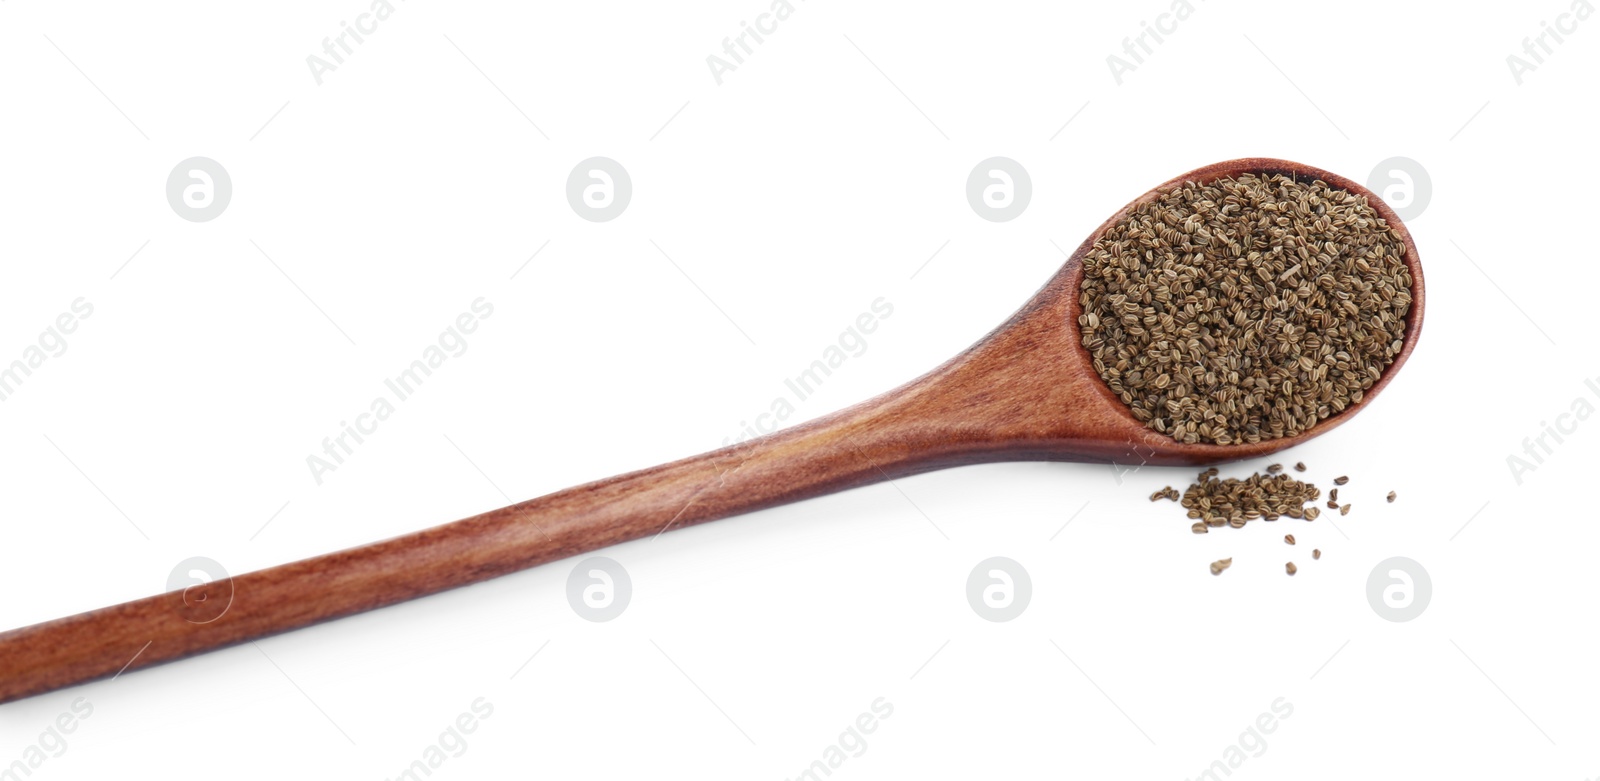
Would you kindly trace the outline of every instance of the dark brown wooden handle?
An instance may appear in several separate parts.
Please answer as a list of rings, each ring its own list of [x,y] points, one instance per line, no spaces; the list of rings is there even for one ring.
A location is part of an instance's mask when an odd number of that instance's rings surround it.
[[[879,400],[786,431],[691,458],[581,486],[405,536],[73,616],[0,634],[0,703],[397,603],[671,529],[794,501],[927,468],[939,456],[916,426],[895,423],[887,408],[896,404]]]

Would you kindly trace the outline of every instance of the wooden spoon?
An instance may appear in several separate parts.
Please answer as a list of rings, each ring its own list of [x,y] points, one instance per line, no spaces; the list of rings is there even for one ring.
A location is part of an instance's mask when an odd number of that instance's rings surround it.
[[[954,466],[996,461],[1057,460],[1163,465],[1201,464],[1253,457],[1288,448],[1334,428],[1376,398],[1413,352],[1425,311],[1423,277],[1415,245],[1393,210],[1359,184],[1311,166],[1273,159],[1249,158],[1215,164],[1184,174],[1145,194],[1103,223],[1024,307],[967,351],[908,385],[828,416],[724,449],[566,490],[398,538],[221,580],[0,634],[0,703],[117,674],[458,587],[641,537],[879,481]],[[1098,378],[1076,328],[1082,260],[1098,236],[1133,207],[1157,198],[1158,191],[1188,180],[1202,182],[1246,173],[1285,174],[1362,194],[1404,239],[1413,288],[1403,349],[1361,402],[1295,436],[1239,445],[1183,444],[1142,426]]]

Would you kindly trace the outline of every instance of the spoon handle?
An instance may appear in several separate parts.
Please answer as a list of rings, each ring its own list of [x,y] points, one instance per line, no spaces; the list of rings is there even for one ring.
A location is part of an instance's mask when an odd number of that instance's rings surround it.
[[[580,486],[404,536],[109,607],[0,634],[0,703],[247,641],[462,586],[600,548],[697,523],[804,499],[941,465],[976,460],[938,458],[917,433],[925,428],[886,411],[894,403],[883,397],[825,418],[701,455]]]

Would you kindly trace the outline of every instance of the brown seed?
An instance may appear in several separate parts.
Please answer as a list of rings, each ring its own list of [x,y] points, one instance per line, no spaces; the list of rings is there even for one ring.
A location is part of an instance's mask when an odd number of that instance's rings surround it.
[[[1230,518],[1228,523],[1233,528],[1241,528],[1246,524],[1246,520],[1241,517]]]
[[[1296,565],[1292,562],[1288,562],[1286,565],[1286,571],[1288,575],[1292,576],[1296,574],[1297,570]]]
[[[1314,521],[1320,516],[1321,508],[1313,507],[1305,508],[1304,515],[1304,519],[1307,521]]]
[[[1196,534],[1206,534],[1209,530],[1205,523],[1201,522],[1197,522],[1191,525],[1191,531]]]
[[[1349,480],[1349,476],[1341,476],[1334,479],[1334,483],[1341,486],[1347,484]]]
[[[1330,489],[1329,497],[1330,501],[1336,502],[1338,497],[1338,488]]]
[[[1283,471],[1283,466],[1279,463],[1274,463],[1266,468],[1267,473],[1272,474],[1276,474]]]
[[[1316,560],[1320,559],[1321,554],[1320,549],[1313,549],[1313,559]]]
[[[1224,570],[1230,567],[1232,562],[1232,557],[1213,561],[1210,566],[1211,573],[1214,575],[1218,575]]]
[[[1286,535],[1284,539],[1287,544],[1291,545],[1295,545],[1296,543],[1295,537],[1291,534]]]
[[[1413,283],[1403,257],[1407,249],[1396,226],[1389,225],[1368,200],[1320,181],[1305,181],[1280,173],[1251,173],[1204,182],[1184,181],[1133,207],[1098,236],[1083,258],[1078,335],[1104,384],[1150,429],[1184,443],[1249,444],[1297,435],[1360,402],[1403,348]]]
[[[1397,493],[1394,491],[1392,491],[1387,494],[1387,500],[1389,503],[1393,503],[1397,497]]]
[[[1343,505],[1339,508],[1341,517],[1342,516],[1348,515],[1352,505],[1347,503]]]
[[[1301,472],[1306,472],[1307,468],[1304,462],[1297,462],[1294,467],[1296,471]]]

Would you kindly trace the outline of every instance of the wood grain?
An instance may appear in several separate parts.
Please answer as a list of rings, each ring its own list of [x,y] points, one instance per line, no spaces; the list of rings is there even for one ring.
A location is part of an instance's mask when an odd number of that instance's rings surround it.
[[[1294,446],[1335,427],[1375,400],[1411,354],[1420,335],[1425,299],[1418,249],[1392,209],[1357,183],[1316,168],[1280,160],[1249,158],[1208,166],[1175,178],[1135,200],[1096,229],[1048,282],[1011,318],[962,354],[902,387],[829,416],[738,445],[581,486],[401,537],[0,634],[0,703],[125,672],[473,583],[641,537],[893,478],[952,466],[1009,460],[1068,460],[1160,465],[1204,464],[1257,456]],[[1364,194],[1405,240],[1414,289],[1404,348],[1359,404],[1297,436],[1243,445],[1182,444],[1143,427],[1098,379],[1076,328],[1082,257],[1107,227],[1169,185],[1249,172],[1286,173]]]

